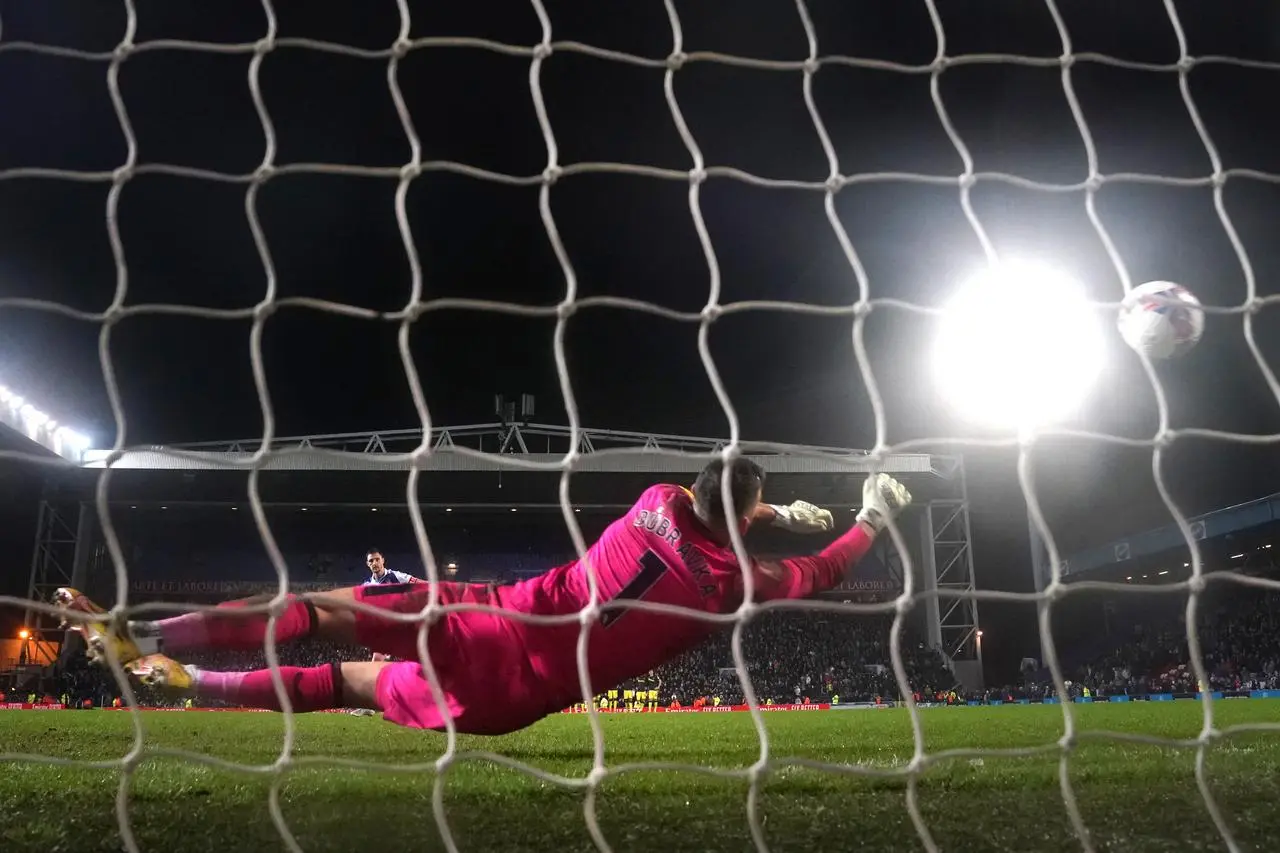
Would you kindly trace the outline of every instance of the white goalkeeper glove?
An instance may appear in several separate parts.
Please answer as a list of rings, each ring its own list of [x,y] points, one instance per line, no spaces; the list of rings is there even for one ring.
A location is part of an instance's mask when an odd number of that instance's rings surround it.
[[[775,514],[774,525],[786,530],[797,533],[811,533],[829,531],[833,526],[833,518],[831,512],[804,501],[796,501],[788,506],[769,505]]]
[[[887,474],[880,473],[869,476],[863,486],[863,507],[856,517],[857,521],[867,523],[877,533],[881,532],[898,513],[912,502],[912,495],[903,485]]]

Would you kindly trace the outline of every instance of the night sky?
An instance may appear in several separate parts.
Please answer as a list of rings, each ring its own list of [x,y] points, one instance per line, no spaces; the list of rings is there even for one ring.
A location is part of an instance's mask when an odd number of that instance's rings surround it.
[[[111,182],[15,178],[7,170],[30,167],[108,172],[125,162],[126,146],[107,87],[107,63],[14,50],[14,41],[110,52],[126,28],[123,2],[0,2],[0,261],[0,379],[106,447],[117,438],[98,355],[99,325],[3,302],[29,296],[101,313],[118,288],[105,213]],[[1199,181],[1195,186],[1106,178],[1095,205],[1134,283],[1161,278],[1187,285],[1209,306],[1241,306],[1246,276],[1214,204],[1210,161],[1179,90],[1178,45],[1165,5],[1157,0],[1064,0],[1060,10],[1078,59],[1070,74],[1104,177],[1133,173]],[[747,439],[859,447],[924,438],[989,437],[958,420],[938,398],[926,361],[935,320],[919,312],[880,306],[866,320],[866,343],[885,409],[887,432],[879,436],[852,346],[852,318],[769,310],[727,314],[712,325],[710,347]],[[866,271],[871,296],[934,307],[984,259],[954,180],[964,168],[930,98],[930,75],[825,64],[813,78],[813,96],[844,174],[905,173],[952,178],[932,183],[895,178],[854,183],[835,196],[835,209]],[[1122,281],[1086,214],[1085,193],[1086,151],[1064,95],[1061,67],[992,62],[952,66],[938,80],[942,100],[979,173],[1002,173],[1058,187],[1056,192],[984,177],[971,190],[973,210],[999,252],[1054,263],[1085,283],[1093,299],[1118,302]],[[413,277],[395,213],[396,177],[285,173],[262,184],[255,199],[280,297],[312,297],[382,313],[407,305]],[[562,177],[550,190],[551,211],[576,277],[578,298],[617,295],[693,313],[707,302],[711,277],[689,208],[688,180],[591,172]],[[264,300],[268,279],[245,213],[247,183],[143,173],[120,189],[118,223],[128,275],[125,302],[245,310]],[[539,215],[537,180],[518,186],[431,169],[412,181],[405,204],[426,302],[455,296],[546,308],[564,300],[567,281]],[[109,344],[133,445],[252,437],[263,430],[250,364],[250,321],[145,313],[116,323]],[[398,322],[283,306],[265,322],[261,348],[280,436],[418,426],[397,347]],[[728,424],[696,352],[697,323],[590,305],[567,321],[566,356],[583,426],[728,437]],[[702,185],[700,203],[721,277],[720,304],[774,299],[849,308],[860,290],[815,190],[768,188],[717,175]],[[530,59],[471,47],[415,48],[399,63],[398,80],[426,161],[448,161],[535,179],[548,161],[530,90]],[[246,177],[264,162],[265,138],[249,89],[250,52],[141,51],[120,65],[119,86],[143,164],[166,163]],[[275,135],[274,162],[399,167],[412,156],[387,83],[388,61],[282,46],[263,57],[258,80]],[[490,421],[494,393],[538,395],[538,421],[568,423],[552,352],[555,319],[451,308],[428,310],[412,325],[411,348],[435,424]],[[694,60],[675,73],[674,95],[706,162],[773,179],[823,182],[829,166],[803,98],[803,74]],[[540,81],[561,164],[624,163],[687,172],[692,162],[663,96],[663,71],[557,49],[542,65]],[[1054,438],[1036,450],[1037,487],[1059,546],[1068,551],[1171,519],[1154,488],[1150,449]],[[1173,426],[1280,435],[1280,410],[1245,344],[1240,314],[1209,316],[1204,343],[1187,358],[1159,368]],[[1225,168],[1280,175],[1276,70],[1212,62],[1193,69],[1188,87]],[[821,54],[927,66],[939,50],[927,4],[914,0],[817,0],[807,3]],[[1015,449],[967,450],[980,586],[1028,589],[1025,506],[1014,475]],[[809,55],[801,17],[790,0],[684,0],[676,3],[686,50],[790,61]],[[1167,452],[1163,474],[1188,514],[1275,492],[1280,468],[1270,445],[1183,439]],[[1064,51],[1048,5],[1030,0],[943,0],[937,4],[949,56],[1000,53],[1053,58]],[[671,52],[672,29],[661,1],[547,2],[552,38],[661,60]],[[1263,0],[1176,3],[1190,54],[1280,62],[1280,10]],[[251,44],[268,31],[261,3],[137,0],[135,44],[158,39]],[[1155,434],[1156,400],[1138,361],[1108,325],[1109,368],[1071,427],[1136,438]],[[401,23],[393,0],[328,6],[294,0],[273,3],[279,38],[313,38],[377,51],[393,43]],[[1232,173],[1221,194],[1263,296],[1279,292],[1280,178]],[[465,36],[530,47],[542,39],[531,3],[409,3],[412,37]],[[30,468],[0,464],[6,506],[4,592],[26,589],[35,493]],[[984,629],[1016,659],[1032,609],[983,607]],[[1280,346],[1280,308],[1253,317],[1256,338],[1274,365]],[[1160,71],[1117,68],[1077,56],[1091,52],[1170,67]]]

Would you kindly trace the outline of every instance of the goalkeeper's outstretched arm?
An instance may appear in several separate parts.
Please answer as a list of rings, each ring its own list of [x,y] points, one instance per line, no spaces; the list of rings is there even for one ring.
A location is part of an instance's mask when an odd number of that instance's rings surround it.
[[[787,598],[801,598],[838,586],[848,568],[865,555],[878,535],[901,510],[911,503],[911,495],[903,485],[884,473],[868,477],[863,490],[863,506],[851,528],[817,555],[791,558],[778,561],[755,561],[755,597],[761,600]]]
[[[806,501],[796,501],[787,506],[758,503],[751,517],[752,526],[761,525],[772,526],[798,533],[813,533],[829,531],[835,526],[830,512]]]

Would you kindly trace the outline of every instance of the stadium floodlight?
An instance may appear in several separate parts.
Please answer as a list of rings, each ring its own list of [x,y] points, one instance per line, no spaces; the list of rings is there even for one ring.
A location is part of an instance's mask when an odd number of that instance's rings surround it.
[[[1067,416],[1079,405],[1102,369],[1103,338],[1095,314],[1078,283],[1048,265],[1020,261],[992,265],[965,283],[945,307],[933,354],[934,371],[941,392],[966,419],[991,427],[1017,430],[1021,435]]]
[[[1081,403],[1102,369],[1103,339],[1097,318],[1080,284],[1050,265],[1021,260],[992,264],[968,280],[944,307],[933,355],[934,372],[941,393],[966,420],[991,428],[1016,430],[1021,439],[1033,436],[1036,429],[1068,417]],[[1032,566],[1037,591],[1043,591],[1049,577],[1047,545],[1028,508],[1027,521]]]
[[[20,433],[48,450],[75,462],[83,462],[92,442],[90,438],[78,431],[62,425],[48,414],[6,385],[0,384],[0,423]]]
[[[19,410],[19,415],[31,435],[48,424],[50,419],[48,415],[28,403],[22,406]]]

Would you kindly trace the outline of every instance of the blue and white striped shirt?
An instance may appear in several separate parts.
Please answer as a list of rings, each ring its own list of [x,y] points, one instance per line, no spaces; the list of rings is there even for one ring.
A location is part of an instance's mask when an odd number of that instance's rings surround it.
[[[371,574],[363,585],[392,584],[404,584],[412,582],[413,579],[411,575],[401,572],[387,569],[381,577]]]

